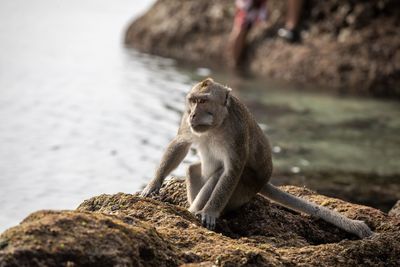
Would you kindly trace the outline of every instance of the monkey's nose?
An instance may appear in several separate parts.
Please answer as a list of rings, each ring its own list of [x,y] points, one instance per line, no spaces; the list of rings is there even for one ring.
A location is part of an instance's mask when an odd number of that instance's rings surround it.
[[[194,114],[193,112],[190,116],[191,119],[194,119],[196,116],[195,112]]]

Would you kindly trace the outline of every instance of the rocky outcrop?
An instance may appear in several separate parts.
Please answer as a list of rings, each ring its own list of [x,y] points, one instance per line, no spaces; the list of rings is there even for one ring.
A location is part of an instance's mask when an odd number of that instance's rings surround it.
[[[243,66],[255,73],[282,80],[311,84],[315,87],[339,89],[343,92],[352,92],[382,96],[393,96],[400,97],[400,18],[400,2],[395,0],[369,1],[355,0],[351,1],[335,0],[323,1],[309,0],[304,8],[302,28],[302,44],[293,45],[276,38],[276,30],[283,25],[286,1],[268,0],[269,14],[268,26],[256,27],[249,38],[246,60]],[[224,57],[228,36],[231,29],[235,9],[232,0],[210,1],[200,1],[158,0],[150,10],[131,24],[126,33],[126,43],[142,51],[192,62],[199,62],[211,65],[224,66]]]
[[[378,234],[372,238],[360,240],[320,220],[297,214],[270,202],[259,196],[236,212],[225,215],[218,223],[216,232],[209,231],[200,225],[197,219],[186,210],[187,205],[183,183],[172,179],[164,186],[159,195],[150,199],[128,194],[102,195],[86,200],[74,211],[41,211],[31,214],[19,225],[9,229],[0,236],[0,266],[214,266],[338,266],[361,265],[400,266],[400,218],[390,216],[372,208],[352,204],[339,200],[319,195],[306,189],[292,186],[281,187],[283,190],[336,210],[351,218],[364,220]]]
[[[391,216],[398,216],[400,219],[400,201],[399,199],[389,212],[388,214]]]

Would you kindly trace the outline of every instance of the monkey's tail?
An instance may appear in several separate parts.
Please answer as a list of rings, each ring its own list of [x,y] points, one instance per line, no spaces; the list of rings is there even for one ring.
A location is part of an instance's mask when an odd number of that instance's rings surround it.
[[[355,220],[350,219],[341,214],[337,212],[295,196],[285,192],[276,187],[269,183],[261,189],[260,194],[282,205],[283,206],[298,212],[305,213],[322,219],[346,231],[354,234],[362,238],[370,236],[374,233],[371,230],[363,221]]]

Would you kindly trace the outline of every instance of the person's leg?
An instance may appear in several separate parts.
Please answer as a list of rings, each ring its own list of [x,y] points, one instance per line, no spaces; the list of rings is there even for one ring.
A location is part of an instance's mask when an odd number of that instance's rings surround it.
[[[289,30],[295,30],[297,27],[300,20],[300,18],[302,10],[303,0],[288,0],[288,6],[286,19],[285,28]]]
[[[235,67],[239,65],[240,62],[239,62],[243,52],[245,45],[246,39],[249,29],[250,28],[243,25],[234,25],[234,26],[230,35],[229,40],[229,56],[228,60],[231,67]]]
[[[298,25],[300,21],[301,13],[302,12],[303,0],[288,0],[287,3],[287,11],[286,18],[285,27],[278,30],[278,36],[279,36],[289,42],[296,42],[300,41],[300,35],[298,29]]]

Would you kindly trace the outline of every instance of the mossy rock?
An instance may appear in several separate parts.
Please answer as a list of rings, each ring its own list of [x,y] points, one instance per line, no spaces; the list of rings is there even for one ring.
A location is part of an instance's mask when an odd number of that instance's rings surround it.
[[[0,266],[213,266],[328,266],[371,265],[400,266],[400,219],[372,208],[349,203],[336,199],[323,196],[303,188],[292,186],[280,187],[286,191],[305,198],[340,212],[351,218],[364,220],[378,234],[372,238],[361,240],[323,221],[290,211],[259,196],[235,212],[224,215],[218,222],[216,232],[210,231],[200,225],[199,221],[186,210],[187,204],[184,182],[173,179],[165,183],[159,195],[152,198],[143,198],[135,194],[100,195],[85,201],[74,211],[41,211],[31,214],[19,225],[9,229],[0,236]]]

